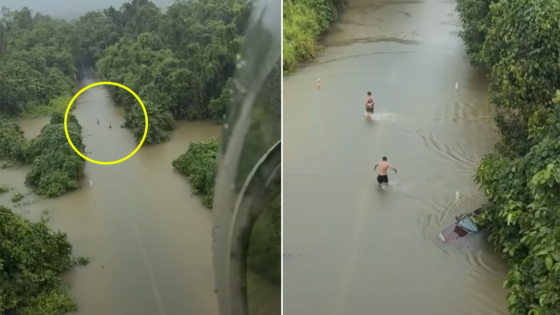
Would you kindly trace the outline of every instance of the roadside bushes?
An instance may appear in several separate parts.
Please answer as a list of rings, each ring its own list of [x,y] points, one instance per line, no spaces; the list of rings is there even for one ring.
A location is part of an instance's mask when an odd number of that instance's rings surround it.
[[[29,142],[25,139],[24,134],[20,127],[16,123],[6,120],[0,119],[0,158],[7,159],[19,163],[30,163],[32,160],[29,154]]]
[[[465,49],[470,58],[473,65],[480,66],[484,66],[485,62],[481,55],[488,31],[491,26],[491,19],[490,4],[497,2],[497,0],[456,0],[457,4],[456,9],[459,14],[460,20],[462,24],[462,29],[459,34],[465,44]]]
[[[32,185],[37,187],[36,193],[45,197],[57,197],[80,187],[78,181],[81,177],[85,166],[84,159],[77,155],[69,144],[65,134],[62,114],[58,113],[51,117],[51,122],[42,129],[41,134],[31,141],[30,149],[31,155],[34,159],[32,168],[27,174],[25,180],[25,185]],[[68,132],[74,146],[81,152],[85,152],[85,147],[81,133],[82,127],[73,115],[69,113],[68,124]]]
[[[560,204],[557,199],[560,194],[560,105],[556,105],[549,113],[547,127],[531,124],[530,135],[536,143],[524,157],[513,159],[505,158],[495,153],[489,155],[482,160],[475,177],[476,181],[488,197],[489,201],[479,219],[489,233],[489,239],[503,254],[504,259],[508,262],[511,268],[503,287],[509,289],[508,304],[510,314],[516,315],[535,314],[560,314],[560,243]],[[557,98],[560,100],[560,91]]]
[[[0,157],[22,164],[33,164],[32,168],[26,175],[25,184],[37,187],[36,193],[45,197],[57,197],[80,187],[78,181],[81,177],[85,165],[83,159],[75,153],[70,146],[66,137],[63,124],[65,115],[56,112],[51,118],[50,123],[43,127],[40,135],[30,141],[25,138],[22,130],[16,123],[0,119]],[[74,145],[81,152],[86,152],[81,133],[82,128],[75,116],[69,113],[68,122],[68,131]]]
[[[203,204],[207,207],[211,209],[213,205],[214,191],[214,187],[217,173],[218,163],[218,142],[215,138],[205,142],[192,142],[187,151],[172,162],[172,166],[188,178],[194,193],[202,195],[203,199]]]
[[[483,158],[475,176],[475,181],[489,200],[484,212],[478,219],[488,232],[490,241],[503,255],[510,268],[504,287],[510,291],[508,297],[508,309],[511,315],[545,315],[560,314],[560,204],[555,198],[560,195],[560,92],[556,91],[560,85],[560,2],[541,0],[528,1],[522,0],[457,0],[457,8],[464,28],[461,35],[473,64],[487,68],[490,72],[489,99],[497,108],[495,119],[501,138],[494,152]]]
[[[457,7],[463,26],[461,36],[465,42],[466,50],[473,64],[487,68],[490,72],[490,82],[489,93],[490,101],[497,106],[496,123],[503,140],[497,146],[502,154],[514,157],[520,157],[527,153],[534,143],[528,139],[528,122],[532,114],[540,108],[549,108],[552,104],[551,100],[556,89],[560,87],[560,30],[558,26],[560,22],[560,2],[544,0],[527,1],[521,0],[502,1],[490,0],[457,0]]]
[[[345,5],[346,0],[285,0],[283,4],[283,57],[284,71],[290,71],[294,69],[298,63],[304,61],[315,58],[320,49],[318,42],[319,36],[325,32],[337,18],[337,11]]]
[[[77,260],[72,256],[72,247],[64,233],[51,231],[46,225],[46,220],[34,223],[13,213],[10,209],[0,206],[0,257],[0,314],[19,314],[23,315],[44,314],[59,315],[77,310],[77,305],[70,297],[66,286],[58,275],[75,265]]]

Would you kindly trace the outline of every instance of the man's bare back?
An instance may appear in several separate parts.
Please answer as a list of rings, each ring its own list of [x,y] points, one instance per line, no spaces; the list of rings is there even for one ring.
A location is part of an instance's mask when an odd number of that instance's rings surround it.
[[[397,174],[397,169],[393,167],[387,162],[387,158],[383,156],[382,161],[381,161],[375,165],[374,170],[375,172],[378,167],[379,167],[379,173],[377,179],[377,180],[380,185],[383,184],[388,184],[388,177],[387,172],[389,168],[394,170],[395,174]]]
[[[381,162],[377,164],[379,168],[379,175],[387,175],[387,170],[389,169],[390,165],[388,162],[382,161]]]

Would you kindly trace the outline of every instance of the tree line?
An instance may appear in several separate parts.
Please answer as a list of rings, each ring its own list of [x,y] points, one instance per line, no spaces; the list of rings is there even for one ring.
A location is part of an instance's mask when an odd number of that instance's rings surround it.
[[[177,2],[163,12],[148,0],[131,0],[118,9],[111,7],[101,11],[89,12],[75,21],[68,22],[33,12],[27,8],[13,11],[3,8],[0,14],[0,158],[32,166],[25,179],[27,184],[35,186],[37,193],[46,197],[55,197],[77,188],[85,163],[69,146],[63,130],[63,113],[84,70],[91,69],[102,79],[126,85],[142,98],[149,116],[149,129],[146,144],[167,141],[177,119],[210,119],[221,121],[225,115],[232,91],[232,76],[237,67],[238,53],[249,18],[251,2],[236,0],[198,0]],[[0,300],[0,314],[63,314],[78,309],[58,275],[77,263],[64,233],[55,233],[46,226],[46,221],[33,223],[16,215],[9,209],[0,206]],[[261,156],[270,148],[270,142],[280,139],[281,69],[279,64],[264,88],[268,106],[257,109],[247,136],[241,170],[238,174],[240,183]],[[209,144],[193,144],[174,166],[185,169],[193,188],[206,195],[203,203],[211,208],[217,167],[218,141],[213,139]],[[260,220],[255,237],[262,241],[253,250],[258,259],[251,266],[267,279],[276,283],[280,282],[280,203],[276,202],[267,216]],[[109,87],[113,97],[126,111],[126,126],[131,129],[136,139],[140,141],[144,128],[144,115],[135,99],[123,89]],[[36,138],[28,141],[12,118],[47,116],[52,118]],[[73,143],[81,152],[85,151],[79,121],[70,113],[68,128]],[[205,160],[192,159],[202,154]]]
[[[509,290],[507,301],[509,313],[513,315],[551,315],[560,313],[560,204],[555,197],[560,195],[560,90],[560,2],[540,0],[457,0],[457,8],[463,28],[460,34],[472,63],[489,71],[489,101],[496,106],[495,122],[501,137],[494,151],[483,158],[474,179],[489,200],[479,221],[488,231],[489,239],[511,267],[503,286]]]
[[[234,189],[239,192],[251,172],[262,156],[268,152],[281,137],[281,84],[282,76],[280,59],[258,94],[257,103],[252,112],[252,120],[247,133],[237,167],[237,173],[235,178]],[[278,196],[255,222],[249,245],[249,265],[252,271],[274,284],[281,285],[281,196]],[[214,197],[214,190],[218,169],[218,159],[220,144],[223,151],[227,145],[227,135],[220,141],[213,139],[208,141],[191,143],[185,153],[181,155],[171,163],[174,168],[188,178],[193,193],[200,195],[203,203],[207,208],[212,209]]]
[[[93,68],[102,79],[123,84],[140,96],[146,107],[150,119],[148,135],[145,143],[160,143],[168,139],[168,131],[172,130],[176,119],[214,119],[220,121],[226,112],[227,100],[223,95],[228,93],[231,78],[236,68],[236,58],[250,14],[251,2],[236,0],[219,1],[215,0],[180,1],[175,3],[164,12],[149,0],[133,0],[122,5],[120,9],[110,7],[104,10],[89,12],[75,21],[69,22],[32,12],[29,8],[13,11],[3,8],[0,17],[0,114],[10,117],[35,116],[51,113],[65,108],[74,90],[75,81],[83,70]],[[117,103],[126,109],[126,126],[131,128],[137,140],[141,139],[144,129],[143,112],[134,97],[124,90],[111,86],[111,91]]]

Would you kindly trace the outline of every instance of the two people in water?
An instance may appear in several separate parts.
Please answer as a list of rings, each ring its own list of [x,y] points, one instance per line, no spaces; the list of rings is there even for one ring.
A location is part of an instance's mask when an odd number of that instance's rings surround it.
[[[110,122],[109,123],[109,128],[112,129],[112,126]],[[97,123],[99,126],[99,118],[97,118]]]
[[[392,169],[397,175],[397,169],[392,166],[388,163],[387,158],[386,156],[383,156],[381,161],[374,165],[374,173],[379,166],[379,173],[377,177],[377,181],[379,185],[380,186],[384,185],[388,185],[389,181],[387,173],[388,169]]]

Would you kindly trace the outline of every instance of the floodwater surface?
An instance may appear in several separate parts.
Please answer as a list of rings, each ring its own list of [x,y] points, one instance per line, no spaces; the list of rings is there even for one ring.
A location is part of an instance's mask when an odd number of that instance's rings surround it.
[[[213,123],[199,122],[179,122],[169,141],[161,145],[144,146],[131,158],[121,164],[105,166],[87,162],[81,189],[58,198],[44,200],[30,194],[21,203],[38,201],[15,210],[33,218],[39,218],[43,209],[51,209],[51,227],[67,232],[76,254],[91,258],[90,265],[75,268],[64,277],[72,284],[72,294],[79,304],[78,315],[121,314],[140,314],[163,315],[196,314],[218,315],[214,286],[211,243],[212,212],[204,207],[198,197],[192,195],[185,177],[174,171],[170,162],[186,151],[192,141],[203,141],[219,136],[221,128]],[[130,131],[119,127],[124,114],[121,108],[115,107],[105,87],[94,87],[83,93],[77,100],[74,113],[82,125],[87,156],[95,160],[104,161],[118,160],[132,152],[137,145]],[[0,170],[0,185],[7,184],[17,187],[14,193],[29,191],[23,184],[27,167],[14,170]],[[36,136],[47,122],[47,117],[19,122],[29,138]],[[10,193],[1,197],[0,202],[13,209]],[[85,81],[84,86],[94,81]]]
[[[437,237],[440,231],[453,224],[455,215],[474,210],[484,202],[471,179],[482,156],[491,151],[497,139],[486,94],[487,84],[484,74],[472,68],[464,55],[454,1],[378,1],[350,0],[347,10],[324,41],[326,49],[322,56],[284,79],[284,161],[284,250],[291,255],[284,258],[284,312],[291,315],[442,314],[467,315],[506,314],[506,292],[501,286],[508,268],[480,235],[460,246],[442,243]],[[378,189],[373,167],[384,155],[398,170],[398,175],[389,172],[390,185],[386,191]],[[376,104],[373,120],[365,116],[364,105],[367,91],[372,91]],[[316,88],[320,77],[321,89]]]

